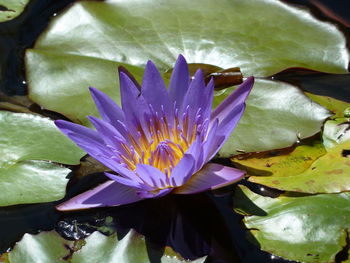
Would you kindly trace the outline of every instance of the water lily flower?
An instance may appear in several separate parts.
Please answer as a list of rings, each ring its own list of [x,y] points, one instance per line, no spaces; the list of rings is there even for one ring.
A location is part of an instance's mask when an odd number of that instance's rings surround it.
[[[143,199],[160,197],[170,193],[181,194],[190,194],[218,188],[236,182],[244,176],[244,171],[214,163],[208,163],[217,153],[229,136],[237,124],[245,109],[245,101],[254,83],[253,77],[249,78],[222,102],[216,109],[212,111],[212,104],[214,88],[213,79],[206,86],[202,71],[198,70],[191,79],[188,70],[188,66],[184,57],[180,55],[177,60],[167,89],[159,72],[151,60],[147,63],[141,86],[122,69],[119,73],[121,100],[121,108],[110,98],[102,92],[94,88],[90,88],[91,94],[102,118],[88,117],[96,130],[62,120],[55,121],[56,126],[67,136],[94,158],[116,173],[104,173],[110,180],[57,206],[57,210],[72,210],[96,207],[115,206],[136,202]]]

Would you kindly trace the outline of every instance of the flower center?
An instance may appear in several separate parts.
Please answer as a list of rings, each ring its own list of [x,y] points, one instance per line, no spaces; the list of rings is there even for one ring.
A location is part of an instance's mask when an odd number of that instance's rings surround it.
[[[147,164],[157,168],[169,176],[172,170],[176,166],[195,139],[200,136],[204,139],[205,129],[208,121],[203,121],[201,117],[201,109],[199,109],[195,115],[191,117],[189,113],[189,105],[184,111],[180,118],[178,109],[174,107],[173,115],[170,122],[163,110],[160,114],[154,111],[150,105],[151,111],[151,115],[144,115],[144,122],[139,121],[136,125],[137,135],[129,133],[129,143],[124,145],[124,154],[119,155],[122,164],[131,170],[135,170],[137,164]]]

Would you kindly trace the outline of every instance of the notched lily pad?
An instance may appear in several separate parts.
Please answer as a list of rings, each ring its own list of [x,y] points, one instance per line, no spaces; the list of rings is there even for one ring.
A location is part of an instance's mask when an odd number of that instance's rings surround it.
[[[335,256],[346,246],[346,240],[350,226],[350,193],[330,194],[323,194],[311,196],[299,197],[285,197],[273,198],[260,196],[254,193],[244,186],[240,186],[237,190],[234,197],[235,209],[245,212],[251,216],[245,216],[244,223],[259,244],[262,250],[267,251],[273,254],[287,259],[310,263],[318,262],[327,263],[335,262]],[[264,213],[258,213],[251,207],[259,207]]]
[[[58,200],[64,196],[66,184],[68,180],[66,177],[70,172],[70,170],[52,162],[74,165],[79,164],[81,158],[85,153],[76,146],[59,131],[55,126],[52,120],[36,115],[24,113],[16,113],[5,111],[0,111],[0,187],[2,194],[0,201],[0,206],[29,203],[46,202]]]
[[[97,262],[112,263],[118,262],[123,263],[136,263],[134,262],[150,263],[149,254],[150,251],[147,249],[144,237],[132,230],[123,238],[119,240],[116,234],[106,236],[96,231],[84,240],[76,241],[68,241],[59,236],[55,231],[43,232],[37,235],[25,234],[22,240],[18,242],[12,251],[8,253],[8,263],[25,263],[40,262],[44,263],[49,262],[62,263],[66,262],[77,263],[95,263]],[[204,263],[206,257],[191,261],[185,260],[177,256],[164,254],[159,260],[160,263]]]
[[[314,193],[337,193],[346,191],[350,191],[350,159],[348,155],[344,155],[344,151],[350,150],[350,141],[347,141],[331,149],[322,156],[318,158],[316,156],[322,153],[317,151],[317,149],[309,149],[308,155],[310,154],[311,161],[316,158],[316,160],[310,164],[307,159],[305,165],[310,167],[303,171],[303,167],[295,167],[294,173],[292,168],[297,163],[299,152],[303,150],[299,148],[289,156],[287,156],[288,159],[283,160],[283,156],[281,156],[283,161],[281,165],[271,169],[264,168],[272,173],[265,177],[266,173],[259,176],[253,176],[249,178],[250,181],[278,189],[281,190],[316,194]],[[268,160],[260,160],[257,162],[245,160],[238,163],[247,164],[251,166],[248,170],[254,168],[261,169],[261,162],[264,162]],[[293,165],[287,172],[283,169],[283,163],[289,161]],[[292,160],[294,156],[297,159],[295,164]]]
[[[13,19],[21,14],[26,6],[28,4],[29,0],[0,0],[0,22],[4,22]]]

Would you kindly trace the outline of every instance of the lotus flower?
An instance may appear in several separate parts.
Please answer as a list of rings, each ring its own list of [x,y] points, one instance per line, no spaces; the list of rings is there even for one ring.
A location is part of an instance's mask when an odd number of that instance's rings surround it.
[[[94,88],[90,88],[91,94],[102,118],[88,117],[96,130],[62,120],[55,121],[56,126],[67,136],[90,155],[116,173],[104,173],[110,180],[59,205],[57,210],[72,210],[96,207],[115,206],[136,202],[143,199],[160,197],[170,193],[181,194],[190,194],[218,188],[238,181],[244,176],[244,172],[234,168],[208,162],[213,158],[232,132],[245,110],[245,101],[253,85],[254,80],[251,76],[231,94],[212,112],[212,105],[214,86],[213,79],[205,86],[203,72],[199,69],[191,80],[185,59],[180,55],[177,60],[167,90],[159,72],[151,60],[147,63],[141,88],[137,82],[122,70],[119,73],[121,100],[121,108],[105,94]]]

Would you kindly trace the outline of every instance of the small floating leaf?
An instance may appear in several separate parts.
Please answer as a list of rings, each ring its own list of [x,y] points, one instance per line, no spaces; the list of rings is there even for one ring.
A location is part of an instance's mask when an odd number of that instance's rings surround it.
[[[28,4],[29,0],[0,0],[0,22],[4,22],[10,20],[11,20],[20,15],[23,11],[26,5]]]

